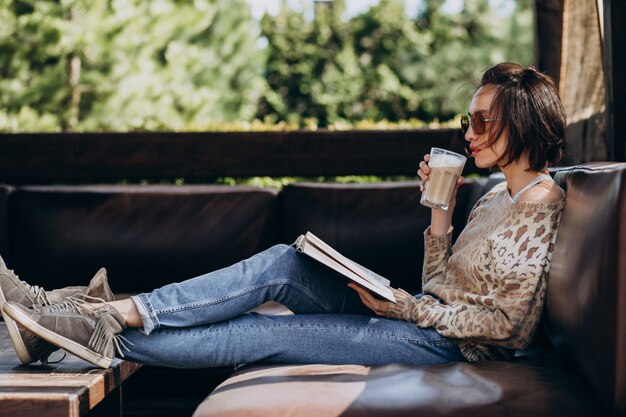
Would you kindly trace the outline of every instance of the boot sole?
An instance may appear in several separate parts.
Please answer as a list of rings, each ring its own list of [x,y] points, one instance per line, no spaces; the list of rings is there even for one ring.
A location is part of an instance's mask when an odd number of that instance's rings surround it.
[[[88,362],[105,369],[110,367],[113,359],[102,356],[85,347],[80,344],[62,336],[40,325],[28,316],[24,314],[19,310],[14,308],[11,304],[5,304],[3,311],[19,324],[45,340],[71,353]]]
[[[4,307],[6,300],[1,290],[0,291],[0,310],[13,346],[18,358],[22,364],[27,365],[33,363],[34,361],[28,351],[15,321],[8,315],[4,311]]]

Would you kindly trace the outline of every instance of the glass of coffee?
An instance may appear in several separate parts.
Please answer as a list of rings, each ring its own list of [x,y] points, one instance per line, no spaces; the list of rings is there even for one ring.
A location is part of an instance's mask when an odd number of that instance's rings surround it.
[[[428,179],[424,184],[424,190],[420,199],[420,203],[425,206],[438,209],[448,210],[448,206],[457,181],[462,172],[467,158],[460,154],[443,149],[432,147],[430,153],[430,160],[428,164],[430,171]]]

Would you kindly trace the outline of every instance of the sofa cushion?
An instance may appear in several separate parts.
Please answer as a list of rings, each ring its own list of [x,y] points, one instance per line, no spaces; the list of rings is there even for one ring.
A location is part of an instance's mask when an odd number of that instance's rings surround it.
[[[523,356],[511,362],[487,361],[473,364],[459,363],[421,367],[398,365],[371,367],[356,365],[300,365],[248,366],[241,369],[219,386],[196,410],[193,417],[278,416],[288,415],[325,417],[346,416],[433,416],[527,417],[582,416],[595,417],[601,414],[599,405],[580,376],[572,372],[554,356]]]
[[[276,243],[275,206],[276,190],[249,187],[207,186],[119,186],[47,186],[18,188],[9,199],[10,236],[12,265],[28,282],[50,288],[67,285],[82,284],[102,265],[108,269],[113,289],[117,292],[134,292],[148,290],[224,267],[254,254]]]
[[[346,256],[389,279],[393,286],[415,293],[420,291],[423,259],[423,232],[430,223],[430,209],[419,204],[420,194],[418,182],[395,182],[390,183],[356,184],[301,183],[285,187],[279,197],[280,241],[293,241],[300,234],[311,231]],[[470,180],[459,189],[458,206],[454,216],[455,234],[459,233],[465,222],[468,197],[476,183]]]
[[[626,163],[592,163],[559,172],[556,176],[557,182],[567,190],[567,197],[557,237],[547,289],[546,322],[548,333],[557,350],[584,374],[608,410],[612,410],[617,415],[626,415]]]

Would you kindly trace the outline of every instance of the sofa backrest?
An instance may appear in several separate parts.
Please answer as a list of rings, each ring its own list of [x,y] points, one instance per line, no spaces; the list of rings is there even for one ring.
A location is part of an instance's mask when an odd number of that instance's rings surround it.
[[[8,239],[8,214],[7,210],[8,204],[8,197],[12,190],[12,187],[0,185],[0,254],[7,255],[8,253],[9,242]]]
[[[282,191],[252,187],[206,186],[46,186],[0,187],[0,252],[10,266],[29,282],[49,288],[81,284],[100,267],[107,267],[114,291],[119,293],[145,291],[227,266],[276,243],[292,243],[298,235],[310,230],[356,261],[392,280],[393,284],[412,292],[419,292],[423,255],[423,232],[430,222],[430,210],[419,204],[419,185],[416,181],[399,183],[350,184],[300,183],[285,187]],[[460,188],[454,222],[456,235],[465,223],[471,200],[477,198],[476,190],[485,187],[482,181],[470,181]]]
[[[232,264],[276,243],[275,218],[276,190],[249,187],[205,186],[117,186],[65,186],[19,187],[11,195],[8,203],[9,255],[10,266],[31,283],[50,288],[82,284],[100,267],[106,266],[114,292],[136,292],[150,290],[168,283],[185,279]]]
[[[394,287],[400,287],[412,293],[420,292],[423,260],[423,233],[430,223],[430,209],[419,204],[420,193],[418,182],[405,182],[357,184],[299,183],[285,187],[279,196],[278,216],[280,224],[280,240],[291,243],[300,234],[311,231],[346,256],[389,279]],[[471,181],[459,188],[458,207],[454,216],[455,234],[459,233],[465,223],[469,197],[477,183]]]
[[[626,163],[594,163],[568,169],[556,174],[556,180],[568,192],[555,246],[548,283],[546,306],[546,324],[547,332],[555,348],[582,372],[604,404],[615,415],[626,415]]]

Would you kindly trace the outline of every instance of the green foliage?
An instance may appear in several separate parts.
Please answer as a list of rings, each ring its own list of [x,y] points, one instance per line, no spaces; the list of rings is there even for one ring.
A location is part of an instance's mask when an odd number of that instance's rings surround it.
[[[80,53],[79,35],[76,29],[67,24],[72,20],[67,3],[29,1],[25,0],[1,0],[0,5],[0,126],[18,127],[37,130],[55,130],[64,125],[69,125],[69,108],[72,86],[64,75],[73,56]]]
[[[253,25],[246,0],[197,0],[193,2],[167,1],[119,0],[111,3],[113,13],[117,18],[108,38],[109,48],[114,51],[112,69],[107,81],[110,85],[107,99],[96,104],[93,118],[85,123],[87,129],[106,129],[113,126],[123,130],[141,129],[156,130],[170,129],[179,130],[209,120],[216,123],[237,120],[250,120],[256,112],[256,103],[264,82],[262,76],[264,57],[256,44],[257,36],[252,29]]]
[[[414,176],[393,176],[349,175],[347,176],[340,176],[296,177],[252,177],[246,178],[224,177],[217,178],[214,183],[219,185],[240,186],[267,187],[279,189],[291,184],[306,182],[315,182],[347,184],[358,184],[387,182],[410,181],[418,181],[420,177]],[[185,184],[184,179],[177,179],[174,183],[177,185]],[[148,184],[147,180],[144,184]]]
[[[323,127],[342,121],[375,120],[397,120],[408,119],[415,116],[419,101],[418,93],[411,88],[410,78],[414,76],[408,67],[425,53],[427,45],[410,20],[405,17],[404,4],[401,0],[383,0],[367,13],[345,22],[340,18],[344,8],[342,1],[337,1],[323,13],[319,14],[313,22],[307,22],[302,13],[294,12],[283,2],[278,16],[265,15],[262,21],[262,31],[269,44],[267,76],[269,89],[263,99],[259,111],[261,117],[268,116],[305,126],[308,119]]]
[[[335,0],[330,8],[319,5],[315,19],[311,20],[282,1],[279,15],[265,15],[259,23],[252,19],[247,0],[0,0],[0,131],[253,130],[383,128],[434,125],[453,119],[465,110],[479,72],[499,61],[510,60],[529,65],[532,59],[532,0],[517,0],[512,16],[503,16],[490,8],[488,0],[464,0],[461,12],[453,15],[441,11],[445,0],[425,0],[409,19],[403,0],[382,0],[364,13],[347,20],[343,17],[346,0]]]
[[[307,23],[302,13],[291,10],[283,3],[280,14],[275,17],[267,15],[263,18],[262,33],[269,40],[268,89],[258,115],[305,126],[312,123],[323,127],[347,120],[353,123],[362,119],[396,121],[414,118],[429,121],[450,119],[465,111],[480,72],[495,63],[507,60],[530,64],[532,57],[532,12],[530,0],[519,0],[511,17],[505,18],[490,7],[488,0],[465,0],[462,11],[455,15],[442,12],[443,0],[426,1],[414,20],[407,18],[403,0],[381,0],[376,6],[344,23],[339,17],[343,11],[342,2],[335,2],[334,7],[313,23]]]
[[[252,119],[256,111],[258,98],[263,89],[263,52],[256,45],[258,34],[253,30],[255,26],[245,0],[195,0],[191,3],[172,0],[69,0],[61,1],[27,0],[0,0],[0,130],[91,130],[180,129],[209,120],[216,123]]]

